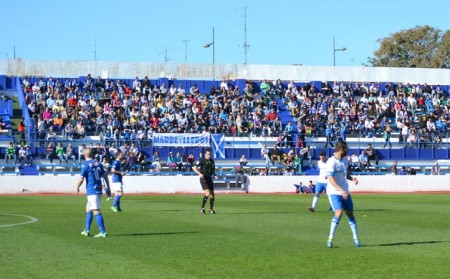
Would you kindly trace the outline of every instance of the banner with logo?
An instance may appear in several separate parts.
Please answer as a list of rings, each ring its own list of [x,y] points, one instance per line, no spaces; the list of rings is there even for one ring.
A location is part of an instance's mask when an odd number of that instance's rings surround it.
[[[191,133],[153,133],[153,146],[166,147],[210,147],[210,134],[208,133],[199,134]]]
[[[225,136],[222,134],[213,134],[212,136],[211,134],[212,148],[212,152],[213,158],[225,158]]]

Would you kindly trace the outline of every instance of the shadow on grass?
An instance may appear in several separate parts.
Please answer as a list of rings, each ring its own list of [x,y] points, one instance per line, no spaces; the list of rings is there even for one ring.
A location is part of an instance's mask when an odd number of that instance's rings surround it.
[[[123,237],[136,236],[151,236],[170,235],[177,235],[190,234],[194,234],[201,233],[198,231],[193,231],[191,232],[160,232],[142,233],[138,233],[120,234],[115,234],[110,236],[114,236]]]
[[[377,212],[392,211],[392,209],[361,209],[357,210],[353,210],[356,212]]]
[[[296,214],[300,212],[296,211],[293,211],[291,212],[230,212],[220,213],[221,215],[225,214],[238,215],[249,215],[254,214],[252,215],[267,214]]]
[[[381,244],[367,245],[363,245],[366,247],[388,247],[394,246],[413,245],[417,245],[432,244],[445,243],[449,243],[450,241],[422,241],[420,242],[406,242],[388,243]]]

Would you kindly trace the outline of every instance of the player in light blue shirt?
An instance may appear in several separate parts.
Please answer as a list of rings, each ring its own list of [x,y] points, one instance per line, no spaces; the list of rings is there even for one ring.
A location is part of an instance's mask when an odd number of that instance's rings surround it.
[[[319,175],[315,189],[315,194],[313,199],[312,206],[307,208],[310,212],[315,212],[315,209],[319,199],[321,193],[324,192],[326,193],[327,183],[328,183],[327,176],[327,166],[326,162],[327,162],[326,154],[324,151],[320,153],[320,159],[317,164],[317,165],[319,169],[320,170]]]
[[[334,156],[328,159],[326,164],[327,166],[327,179],[328,177],[327,192],[330,203],[335,214],[331,222],[330,234],[327,242],[327,246],[332,249],[333,243],[334,235],[338,226],[344,210],[348,218],[348,222],[353,234],[353,240],[356,247],[360,247],[361,243],[358,238],[358,231],[356,219],[353,213],[353,204],[348,185],[348,179],[358,185],[358,179],[347,173],[349,163],[346,157],[348,153],[348,147],[346,142],[339,141],[336,145],[335,149]]]
[[[90,149],[85,149],[83,152],[86,160],[81,170],[81,175],[77,183],[77,193],[79,193],[81,185],[82,185],[84,180],[86,180],[86,192],[87,196],[86,215],[86,223],[85,230],[80,234],[84,236],[89,236],[90,232],[90,228],[94,214],[97,223],[100,229],[100,233],[93,237],[106,237],[107,235],[104,224],[104,220],[100,211],[100,207],[102,192],[102,177],[109,188],[109,181],[105,170],[104,169],[102,164],[93,159],[92,150]]]
[[[114,212],[119,212],[122,210],[120,204],[120,200],[123,194],[123,184],[122,179],[125,174],[121,161],[123,158],[123,152],[119,150],[116,154],[116,158],[112,164],[111,166],[112,180],[112,185],[111,189],[115,194],[115,196],[113,204],[111,208]]]

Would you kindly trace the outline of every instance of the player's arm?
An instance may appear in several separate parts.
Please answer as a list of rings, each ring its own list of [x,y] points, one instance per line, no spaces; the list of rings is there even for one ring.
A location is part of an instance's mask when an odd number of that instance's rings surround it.
[[[84,180],[84,177],[82,176],[80,176],[76,184],[77,195],[79,193],[80,189],[81,186]]]
[[[193,167],[194,172],[198,174],[200,178],[204,178],[203,174],[201,173],[198,167],[200,166],[200,161],[197,161],[197,162]]]
[[[351,181],[355,183],[356,186],[358,183],[358,179],[356,177],[352,177],[348,172],[346,178],[346,179]]]
[[[339,191],[344,198],[345,199],[347,199],[348,195],[346,191],[338,184],[336,180],[332,174],[329,174],[328,177],[329,183]]]
[[[113,166],[111,170],[112,175],[113,174],[115,173],[116,174],[120,174],[118,175],[124,176],[125,174],[125,172],[117,171],[115,167]]]
[[[212,177],[213,175],[215,179],[218,179],[218,175],[217,177],[215,170],[216,171],[215,165],[214,163],[214,168],[212,173]]]

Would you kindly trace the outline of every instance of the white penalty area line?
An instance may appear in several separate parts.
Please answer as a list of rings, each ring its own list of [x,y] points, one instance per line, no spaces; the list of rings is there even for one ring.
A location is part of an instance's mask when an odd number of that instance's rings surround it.
[[[0,228],[5,227],[9,227],[22,225],[29,224],[39,221],[38,218],[33,217],[31,216],[18,214],[0,213],[0,215],[12,216],[16,216],[25,218],[29,220],[29,221],[17,223],[7,224],[0,224]]]

